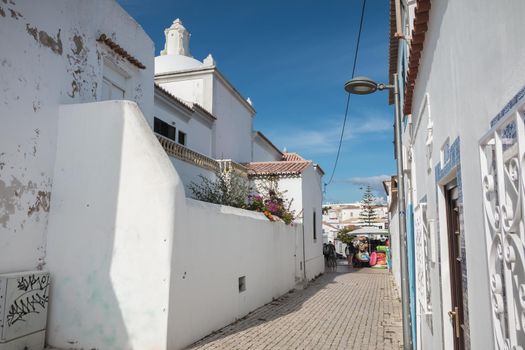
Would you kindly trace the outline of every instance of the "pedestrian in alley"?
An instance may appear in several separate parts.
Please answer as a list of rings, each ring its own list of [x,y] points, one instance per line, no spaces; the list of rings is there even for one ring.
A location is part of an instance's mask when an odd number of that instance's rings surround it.
[[[327,257],[328,263],[328,267],[330,267],[335,268],[337,265],[337,258],[335,245],[330,240],[327,246],[328,255]]]
[[[352,262],[353,256],[355,252],[355,248],[352,241],[346,246],[345,251],[345,252],[347,259],[348,266],[352,266]]]

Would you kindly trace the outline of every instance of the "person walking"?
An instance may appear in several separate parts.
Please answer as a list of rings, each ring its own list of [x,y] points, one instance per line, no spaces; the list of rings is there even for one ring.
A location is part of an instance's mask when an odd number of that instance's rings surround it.
[[[347,259],[348,266],[353,266],[353,258],[355,251],[355,247],[352,241],[346,246],[345,251],[345,252]]]
[[[336,250],[335,245],[331,242],[333,241],[329,241],[328,246],[328,257],[329,267],[331,267],[335,268],[337,265],[337,261]]]

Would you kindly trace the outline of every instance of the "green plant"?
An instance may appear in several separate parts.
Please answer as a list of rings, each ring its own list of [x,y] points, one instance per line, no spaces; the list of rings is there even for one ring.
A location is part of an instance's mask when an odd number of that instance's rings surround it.
[[[351,225],[349,226],[347,226],[341,229],[337,232],[337,240],[342,241],[340,242],[344,243],[348,245],[351,244],[353,238],[351,237],[350,233],[358,227]]]
[[[250,185],[247,179],[233,172],[226,173],[216,173],[215,178],[212,180],[199,174],[200,183],[192,182],[188,185],[194,199],[221,205],[226,205],[239,208],[261,212],[271,221],[275,221],[277,217],[287,224],[291,224],[295,218],[294,213],[291,209],[292,201],[287,200],[284,196],[284,192],[279,191],[276,179],[270,179],[259,182],[257,190],[254,190]]]
[[[233,172],[217,172],[215,175],[215,179],[212,180],[201,175],[199,175],[200,181],[199,183],[193,182],[190,183],[189,188],[192,193],[192,197],[198,200],[222,205],[226,205],[239,208],[247,208],[247,201],[251,188],[247,179]]]

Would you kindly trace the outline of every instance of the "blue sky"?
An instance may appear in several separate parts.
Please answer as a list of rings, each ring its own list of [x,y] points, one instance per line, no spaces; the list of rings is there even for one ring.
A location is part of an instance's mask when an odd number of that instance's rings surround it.
[[[350,78],[362,1],[326,0],[247,1],[235,0],[191,0],[146,2],[142,0],[119,0],[120,4],[137,20],[154,41],[157,55],[164,45],[164,28],[169,27],[174,19],[179,18],[191,33],[190,48],[192,55],[200,61],[211,52],[220,70],[245,97],[250,97],[257,112],[254,128],[264,133],[282,150],[285,146],[289,152],[297,152],[319,164],[326,172],[324,183],[329,181],[335,159],[344,113],[346,94],[342,86]],[[366,96],[351,96],[349,117],[339,162],[333,181],[326,189],[324,202],[343,202],[356,201],[361,198],[363,185],[371,183],[380,191],[380,178],[396,173],[393,155],[393,107],[389,105],[386,91]],[[378,81],[388,81],[388,0],[367,0],[366,10],[356,74],[368,76]],[[384,196],[384,192],[376,192],[380,196]]]

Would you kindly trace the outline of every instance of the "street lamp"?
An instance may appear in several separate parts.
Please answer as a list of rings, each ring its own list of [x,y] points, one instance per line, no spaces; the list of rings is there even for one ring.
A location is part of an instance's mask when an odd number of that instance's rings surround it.
[[[344,88],[348,93],[362,95],[369,94],[386,89],[394,90],[395,110],[395,144],[397,160],[398,193],[399,229],[401,237],[400,251],[401,271],[401,285],[403,320],[403,341],[405,349],[412,349],[411,318],[409,302],[408,252],[406,226],[406,216],[404,184],[403,159],[403,155],[401,141],[401,112],[399,91],[398,74],[393,75],[394,81],[394,85],[388,85],[376,82],[366,77],[356,77],[345,83]]]

